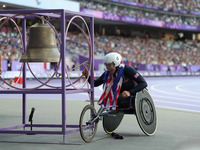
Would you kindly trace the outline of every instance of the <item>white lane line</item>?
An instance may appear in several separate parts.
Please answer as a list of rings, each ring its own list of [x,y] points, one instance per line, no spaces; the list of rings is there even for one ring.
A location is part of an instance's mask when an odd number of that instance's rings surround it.
[[[78,93],[80,94],[88,96],[88,99],[89,97],[88,93]],[[99,99],[101,97],[94,95],[94,99],[95,98]]]
[[[197,92],[193,92],[194,91],[184,90],[184,89],[180,88],[181,86],[185,86],[186,84],[180,84],[180,85],[178,85],[175,87],[177,91],[177,90],[185,93],[195,94],[200,96],[200,91],[197,93]],[[187,85],[188,85],[188,84]]]
[[[175,104],[187,106],[197,107],[200,108],[200,105],[187,104],[175,102],[171,102],[159,100],[153,100],[156,102],[160,102],[164,103]]]
[[[153,94],[150,95],[153,97],[158,97],[165,98],[174,99],[178,100],[183,101],[195,102],[200,103],[200,97],[199,100],[191,100],[183,98],[171,97],[166,96],[162,96],[158,95],[160,96]]]
[[[154,91],[161,93],[168,94],[168,95],[172,95],[183,96],[181,97],[185,96],[186,97],[198,98],[200,97],[189,95],[180,94],[169,92],[168,92],[154,88],[157,86],[163,85],[164,84],[160,84],[158,85],[152,85],[150,88]]]
[[[156,108],[162,108],[166,109],[164,108],[169,109],[181,111],[184,111],[194,113],[200,113],[200,111],[191,110],[189,109],[180,108],[170,107],[164,106],[156,105]]]
[[[103,86],[99,86],[98,89],[103,92]]]

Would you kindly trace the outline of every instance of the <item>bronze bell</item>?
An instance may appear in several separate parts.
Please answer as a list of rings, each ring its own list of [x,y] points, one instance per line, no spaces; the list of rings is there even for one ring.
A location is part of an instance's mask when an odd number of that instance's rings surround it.
[[[25,54],[21,57],[20,62],[58,62],[60,57],[60,54],[58,50],[55,36],[55,32],[53,30],[48,24],[44,23],[36,23],[30,27],[30,31],[29,42]]]

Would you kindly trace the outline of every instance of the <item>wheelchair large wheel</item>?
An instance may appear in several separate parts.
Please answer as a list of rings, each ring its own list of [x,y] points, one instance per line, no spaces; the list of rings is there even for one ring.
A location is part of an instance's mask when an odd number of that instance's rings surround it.
[[[147,90],[145,89],[136,94],[135,103],[136,117],[139,125],[142,130],[146,135],[151,136],[156,132],[157,126],[157,120],[156,111],[153,100],[151,96]]]
[[[105,132],[109,134],[113,132],[117,129],[121,122],[123,118],[124,114],[125,113],[115,111],[113,114],[113,112],[107,115],[103,116],[103,128]]]
[[[85,142],[91,142],[95,135],[97,130],[97,122],[95,122],[91,123],[91,122],[96,116],[97,115],[96,112],[95,108],[91,105],[87,105],[87,107],[86,105],[82,111],[79,122],[80,134],[82,138]]]

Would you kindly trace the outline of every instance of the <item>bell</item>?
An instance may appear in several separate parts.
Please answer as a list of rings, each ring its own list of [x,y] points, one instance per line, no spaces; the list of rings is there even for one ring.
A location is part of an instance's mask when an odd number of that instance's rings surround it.
[[[58,50],[56,42],[55,33],[51,27],[48,24],[44,23],[36,23],[30,27],[30,31],[29,42],[25,54],[21,57],[20,62],[58,62],[60,57],[60,54]]]

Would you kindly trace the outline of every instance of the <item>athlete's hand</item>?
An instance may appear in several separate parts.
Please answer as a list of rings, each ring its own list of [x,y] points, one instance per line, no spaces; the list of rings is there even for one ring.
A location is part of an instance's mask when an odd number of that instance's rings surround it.
[[[88,70],[86,66],[82,72],[82,75],[86,77],[88,77]]]
[[[122,93],[122,97],[126,98],[126,97],[130,96],[130,92],[128,91],[123,91]]]

